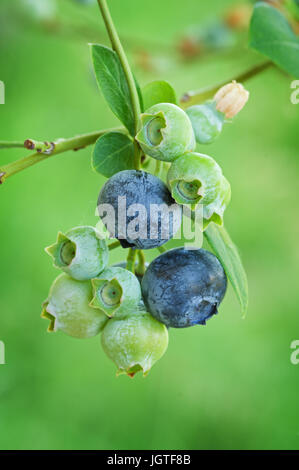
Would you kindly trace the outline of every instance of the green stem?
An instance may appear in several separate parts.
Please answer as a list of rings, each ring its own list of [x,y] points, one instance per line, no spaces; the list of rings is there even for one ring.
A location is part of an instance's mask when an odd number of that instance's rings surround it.
[[[15,148],[24,148],[24,141],[14,141],[10,142],[6,141],[0,141],[0,149]]]
[[[138,250],[138,264],[136,270],[137,273],[142,276],[145,272],[145,258],[144,254],[142,250]]]
[[[136,170],[140,170],[141,168],[141,154],[139,146],[136,140],[134,140],[134,166]]]
[[[141,120],[140,116],[141,112],[139,98],[134,78],[128,61],[112,19],[106,0],[98,0],[98,2],[105,25],[111,42],[112,47],[118,56],[124,72],[127,82],[130,94],[132,106],[134,117],[134,125],[135,135],[131,137],[133,137],[137,134],[141,126]],[[140,170],[140,150],[137,142],[134,147],[135,149],[135,168]]]
[[[135,272],[135,261],[137,253],[137,250],[130,248],[128,254],[127,260],[127,264],[126,268],[133,273]]]
[[[118,240],[112,243],[108,246],[109,251],[111,251],[119,247],[120,246],[120,242]]]
[[[271,61],[267,61],[253,67],[229,80],[219,83],[215,86],[210,87],[196,91],[191,91],[184,94],[181,99],[180,102],[182,108],[185,109],[193,105],[202,103],[214,97],[214,96],[219,89],[220,88],[228,83],[233,80],[235,80],[238,82],[245,82],[251,78],[257,75],[270,67],[275,65]]]
[[[162,166],[162,161],[158,160],[156,160],[155,170],[154,172],[155,176],[159,177],[161,173],[163,167]]]
[[[41,153],[37,152],[29,155],[23,158],[8,164],[0,167],[0,183],[9,177],[37,163],[47,159],[55,155],[65,152],[69,150],[78,150],[90,145],[94,144],[99,137],[107,132],[118,130],[117,131],[124,130],[121,128],[115,128],[113,129],[108,129],[80,135],[67,139],[59,139],[52,143],[52,151],[49,153]]]
[[[135,123],[135,136],[139,130],[141,122],[140,119],[140,112],[141,114],[139,98],[134,78],[128,61],[115,27],[107,4],[106,0],[98,0],[98,2],[109,37],[113,48],[117,54],[120,60],[128,85],[130,93],[134,115]]]

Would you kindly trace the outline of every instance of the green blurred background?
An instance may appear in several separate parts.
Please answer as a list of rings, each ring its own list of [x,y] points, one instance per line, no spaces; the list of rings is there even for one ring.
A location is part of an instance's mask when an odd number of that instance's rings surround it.
[[[115,367],[101,350],[99,338],[79,341],[58,333],[51,335],[46,332],[47,323],[40,319],[40,307],[57,272],[43,248],[54,241],[58,230],[63,231],[80,224],[96,224],[95,209],[97,195],[104,179],[92,171],[90,165],[91,148],[54,157],[10,178],[0,189],[0,338],[6,345],[6,365],[0,365],[0,449],[299,449],[299,366],[290,364],[291,342],[299,338],[298,307],[298,265],[299,259],[298,178],[299,174],[298,141],[299,107],[290,103],[290,78],[278,71],[270,69],[246,84],[251,94],[249,103],[231,125],[227,125],[220,139],[209,147],[201,148],[219,162],[232,187],[232,201],[226,213],[226,226],[239,247],[249,277],[250,306],[247,318],[242,320],[238,304],[230,286],[219,315],[203,327],[170,331],[169,351],[145,379],[138,375],[132,380],[124,376],[115,378]],[[0,23],[0,79],[6,84],[6,104],[0,107],[0,140],[53,139],[118,125],[97,88],[93,77],[88,42],[103,41],[102,22],[96,5],[82,7],[71,0],[58,0],[58,17],[69,22],[68,27],[42,26],[28,19],[17,18],[2,8]],[[241,47],[231,52],[213,53],[192,61],[181,61],[169,49],[189,26],[213,19],[239,1],[154,0],[150,2],[110,0],[111,10],[120,34],[140,39],[131,42],[129,56],[141,85],[157,78],[169,80],[179,94],[230,78],[263,58]],[[140,56],[148,58],[139,43],[161,42],[161,49],[155,46],[154,67],[140,67]],[[0,165],[23,156],[27,153],[19,149],[0,152]],[[119,249],[110,254],[112,263],[123,259],[124,253]],[[2,5],[12,7],[18,0],[1,0]],[[148,261],[158,254],[154,250],[147,253]],[[72,23],[77,25],[73,34]]]

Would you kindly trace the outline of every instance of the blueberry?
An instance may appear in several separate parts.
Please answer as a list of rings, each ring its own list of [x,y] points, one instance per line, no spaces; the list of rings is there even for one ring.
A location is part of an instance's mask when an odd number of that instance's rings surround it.
[[[205,230],[210,223],[213,222],[219,225],[223,225],[223,214],[230,201],[231,195],[231,191],[230,184],[224,176],[220,167],[215,160],[207,155],[193,152],[190,152],[179,157],[172,163],[167,175],[167,179],[172,195],[177,203],[190,205],[193,211],[200,202],[203,208],[203,229]]]
[[[207,102],[202,104],[192,106],[186,109],[186,113],[191,121],[194,133],[197,143],[202,144],[209,144],[215,141],[220,134],[221,134],[224,122],[224,114],[216,110],[216,106],[215,102]]]
[[[195,137],[193,131],[191,122],[186,113],[179,107],[171,103],[161,103],[153,106],[141,115],[141,119],[142,127],[136,137],[144,153],[158,160],[169,162],[174,161],[176,157],[190,151],[194,151],[196,146]]]
[[[181,207],[176,204],[164,182],[151,174],[143,171],[131,170],[127,170],[116,173],[108,180],[103,187],[99,195],[98,202],[99,214],[104,224],[112,236],[119,239],[122,246],[125,248],[151,249],[162,245],[172,238],[179,228],[181,223]]]
[[[85,280],[94,278],[105,269],[108,263],[108,248],[106,243],[96,229],[90,226],[80,226],[70,230],[65,234],[59,231],[56,243],[46,248],[46,252],[51,256],[54,262],[54,266],[63,270],[74,279],[79,280]]]
[[[102,272],[98,277],[92,280],[93,292],[94,296],[90,304],[90,306],[98,308],[105,312],[107,316],[112,317],[121,315],[137,308],[141,300],[141,294],[140,283],[135,275],[128,270],[120,267],[109,267]]]
[[[141,371],[145,377],[154,364],[163,356],[167,349],[168,345],[168,332],[166,327],[155,319],[148,313],[144,311],[140,312],[132,310],[129,314],[120,318],[113,318],[109,320],[103,331],[101,339],[103,348],[108,357],[115,363],[118,369],[117,375],[125,373],[132,378],[137,372]]]
[[[82,281],[75,280],[65,273],[61,273],[55,280],[52,285],[47,299],[43,304],[42,317],[50,322],[48,329],[49,332],[61,331],[70,336],[77,338],[89,338],[98,334],[104,327],[108,320],[104,312],[97,308],[92,308],[90,304],[93,296],[92,289],[92,285],[90,280]]]
[[[226,275],[217,257],[204,249],[190,250],[192,249],[177,248],[164,253],[155,259],[149,266],[142,281],[142,292],[144,302],[149,312],[157,319],[169,327],[181,328],[200,324],[204,325],[207,320],[217,313],[217,309],[225,294],[227,285]]]

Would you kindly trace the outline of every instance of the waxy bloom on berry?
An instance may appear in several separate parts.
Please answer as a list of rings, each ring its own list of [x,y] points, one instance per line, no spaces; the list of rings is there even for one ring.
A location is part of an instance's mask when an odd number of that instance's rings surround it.
[[[108,248],[106,243],[96,229],[90,226],[80,226],[72,229],[65,234],[59,231],[56,243],[46,248],[46,252],[53,258],[54,266],[61,269],[72,277],[77,280],[84,280],[91,279],[95,277],[104,270],[108,263]]]
[[[48,298],[43,304],[42,317],[50,321],[48,332],[54,332],[60,330],[70,336],[77,338],[87,338],[95,336],[102,330],[108,319],[104,312],[97,308],[93,308],[89,305],[92,299],[92,288],[91,281],[78,281],[63,273],[55,279],[51,287]]]
[[[99,308],[105,312],[107,316],[111,317],[125,313],[131,309],[136,309],[141,299],[141,291],[140,284],[136,276],[128,270],[120,267],[111,267],[103,271],[98,278],[92,280],[93,292],[93,299],[90,305]]]
[[[174,160],[178,156],[184,153],[195,149],[195,139],[190,119],[184,111],[176,105],[169,103],[161,103],[153,106],[141,115],[142,127],[136,138],[145,154],[150,156],[156,159],[169,162]]]
[[[186,109],[186,112],[189,117],[191,121],[195,137],[197,143],[202,144],[209,144],[215,141],[217,137],[221,134],[224,122],[224,114],[216,110],[216,106],[215,102],[211,101],[203,104],[197,105],[192,106]]]
[[[194,250],[194,249],[177,248],[164,253],[156,258],[149,266],[142,281],[142,290],[144,302],[148,311],[158,320],[168,327],[183,328],[198,325],[205,325],[207,320],[217,313],[218,307],[225,295],[227,284],[227,278],[219,260],[215,255],[203,249]]]
[[[107,355],[116,365],[118,369],[117,374],[126,374],[132,377],[138,372],[142,371],[145,377],[151,368],[164,354],[168,346],[168,332],[166,327],[146,312],[139,312],[120,318],[114,318],[109,320],[102,333],[102,345],[104,350]]]
[[[173,198],[180,204],[190,205],[193,211],[199,203],[203,205],[203,228],[205,229],[210,222],[214,222],[221,226],[223,222],[223,214],[230,200],[231,194],[230,185],[224,176],[220,167],[213,158],[203,154],[193,152],[181,156],[174,161],[169,170],[167,178]]]

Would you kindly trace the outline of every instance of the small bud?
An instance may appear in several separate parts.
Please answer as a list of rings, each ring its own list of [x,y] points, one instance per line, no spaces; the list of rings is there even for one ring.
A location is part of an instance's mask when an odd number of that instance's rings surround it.
[[[125,373],[132,378],[137,372],[142,371],[145,377],[151,368],[164,354],[168,346],[168,332],[166,326],[161,323],[154,318],[147,312],[140,312],[120,318],[114,318],[109,320],[102,333],[102,345],[104,350],[107,355],[116,365],[118,369],[117,375]]]
[[[91,279],[95,277],[104,270],[108,263],[108,248],[106,243],[96,229],[90,226],[75,227],[65,234],[59,232],[56,243],[46,248],[46,252],[54,259],[54,266],[61,269],[72,277],[77,280],[84,280]]]
[[[213,98],[216,103],[216,109],[224,114],[226,118],[232,118],[240,112],[247,102],[249,98],[249,93],[241,84],[234,81],[220,88]]]
[[[193,211],[199,203],[203,205],[203,228],[206,228],[210,222],[214,222],[220,226],[223,222],[223,213],[229,202],[231,193],[230,185],[224,176],[220,167],[213,158],[203,154],[192,152],[181,156],[173,162],[168,173],[167,179],[174,199],[180,204],[190,205]]]
[[[136,276],[131,272],[125,269],[118,267],[110,267],[103,271],[97,278],[92,280],[93,292],[93,298],[90,304],[91,306],[100,308],[102,310],[110,317],[115,316],[119,316],[131,309],[136,309],[141,299],[141,291],[140,284]]]
[[[184,111],[176,105],[169,103],[161,103],[153,106],[145,113],[141,115],[142,128],[137,135],[136,139],[139,143],[144,153],[158,160],[171,162],[178,156],[184,153],[195,149],[195,140],[192,127],[190,120]]]
[[[107,317],[101,309],[96,309],[89,306],[92,298],[92,290],[91,281],[76,281],[64,273],[57,277],[51,287],[49,295],[47,299],[43,304],[42,317],[50,321],[48,332],[54,332],[60,330],[70,336],[77,338],[88,338],[97,335],[103,328],[107,321]]]

